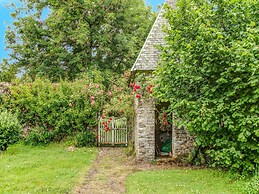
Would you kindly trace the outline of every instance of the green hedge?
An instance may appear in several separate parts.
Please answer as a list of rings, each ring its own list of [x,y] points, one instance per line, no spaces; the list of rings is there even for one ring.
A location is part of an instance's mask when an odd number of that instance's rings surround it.
[[[37,144],[47,144],[45,143],[60,141],[64,139],[71,141],[77,146],[93,145],[96,138],[95,130],[98,123],[98,116],[121,116],[131,118],[133,109],[132,102],[133,98],[127,85],[127,76],[112,76],[112,74],[104,74],[98,71],[91,71],[86,75],[82,75],[82,78],[72,82],[51,83],[48,79],[39,78],[31,83],[13,83],[10,87],[10,94],[2,95],[2,100],[1,107],[17,114],[18,118],[24,129],[25,143],[34,145]]]
[[[97,125],[97,120],[98,112],[100,112],[104,96],[97,94],[97,89],[94,84],[90,84],[87,80],[79,80],[72,83],[64,82],[57,84],[53,84],[48,81],[49,80],[39,79],[34,82],[29,84],[18,84],[11,87],[11,95],[6,95],[3,99],[3,106],[13,112],[16,112],[24,128],[29,130],[26,136],[27,137],[26,142],[37,143],[48,143],[52,141],[59,141],[68,136],[72,136],[78,132],[84,132],[88,131],[90,133],[92,128]],[[96,100],[92,104],[92,96],[95,96]],[[98,85],[98,91],[103,87]]]

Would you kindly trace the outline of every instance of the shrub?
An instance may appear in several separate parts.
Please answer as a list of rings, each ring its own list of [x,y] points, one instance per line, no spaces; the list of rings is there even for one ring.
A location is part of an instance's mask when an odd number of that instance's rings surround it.
[[[15,143],[19,138],[22,131],[22,128],[16,116],[5,110],[1,112],[0,113],[0,151],[4,151],[7,149],[8,145]]]
[[[155,87],[154,93],[157,98],[171,103],[170,110],[176,113],[181,119],[179,125],[183,125],[196,136],[196,144],[198,148],[203,150],[210,157],[210,165],[229,169],[239,172],[252,173],[259,162],[259,150],[258,146],[259,138],[259,72],[258,47],[259,41],[258,34],[259,14],[258,16],[259,5],[257,0],[232,0],[210,1],[178,0],[178,9],[170,10],[165,14],[170,26],[167,32],[166,45],[163,49],[161,63],[156,72]]]
[[[86,131],[78,133],[77,133],[74,140],[74,145],[78,147],[91,146],[93,146],[94,145],[96,136],[95,133],[94,133],[90,131]]]
[[[50,143],[53,139],[54,135],[53,132],[49,132],[48,130],[38,127],[32,129],[27,135],[24,140],[24,143],[28,145],[42,145]]]
[[[11,87],[12,96],[5,96],[3,106],[18,114],[19,119],[23,125],[30,129],[25,137],[27,138],[26,143],[33,144],[44,143],[48,143],[52,141],[60,141],[65,137],[74,134],[75,132],[83,130],[90,126],[95,126],[97,123],[97,117],[98,113],[101,109],[102,102],[104,97],[100,94],[96,94],[97,89],[93,83],[90,87],[90,83],[86,81],[77,81],[72,83],[64,82],[57,84],[53,84],[48,81],[49,80],[39,79],[30,84],[21,84]],[[98,90],[102,90],[102,86],[98,86]],[[93,104],[93,98],[95,99]]]
[[[118,79],[124,81],[116,83],[111,80],[108,87],[103,84],[104,80],[99,72],[94,72],[93,70],[91,77],[84,76],[80,79],[73,82],[63,82],[55,84],[46,79],[38,79],[31,83],[16,84],[10,88],[11,94],[3,97],[2,107],[7,108],[12,111],[18,113],[18,117],[22,124],[27,129],[29,129],[25,136],[25,143],[34,145],[37,144],[44,144],[55,141],[60,141],[65,138],[80,133],[78,137],[77,143],[80,147],[84,143],[79,139],[92,138],[92,140],[87,140],[86,144],[95,140],[95,138],[88,129],[97,126],[98,120],[98,115],[104,114],[125,115],[123,114],[132,115],[131,110],[132,110],[128,92],[125,79]]]

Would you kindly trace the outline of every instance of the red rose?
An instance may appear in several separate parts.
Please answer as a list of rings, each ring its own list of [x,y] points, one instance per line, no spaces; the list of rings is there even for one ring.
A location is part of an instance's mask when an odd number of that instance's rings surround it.
[[[141,95],[140,94],[136,94],[136,96],[134,96],[138,99],[142,98],[141,97]]]

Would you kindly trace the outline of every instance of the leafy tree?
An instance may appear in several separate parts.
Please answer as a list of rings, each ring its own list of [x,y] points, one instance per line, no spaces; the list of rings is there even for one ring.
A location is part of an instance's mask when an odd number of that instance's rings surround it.
[[[0,63],[0,82],[10,82],[14,79],[16,78],[16,74],[18,70],[17,71],[17,67],[13,65],[9,66],[7,62],[7,60],[3,60],[3,63]]]
[[[64,78],[74,79],[80,73],[88,71],[93,68],[102,69],[108,69],[120,74],[126,69],[131,67],[142,45],[153,22],[155,14],[150,7],[146,7],[143,0],[129,0],[125,1],[117,0],[50,0],[46,1],[26,0],[22,0],[22,7],[16,9],[12,14],[15,20],[12,26],[6,31],[7,47],[13,52],[9,55],[15,65],[24,69],[31,77],[40,76],[47,76],[54,81]]]
[[[169,10],[165,15],[171,27],[167,30],[166,45],[163,49],[161,64],[156,72],[156,86],[155,95],[162,101],[169,101],[171,105],[171,111],[175,111],[180,118],[179,122],[196,135],[196,144],[198,149],[209,156],[211,166],[218,166],[242,172],[253,172],[259,163],[259,57],[259,11],[259,5],[257,0],[179,0],[177,10]]]

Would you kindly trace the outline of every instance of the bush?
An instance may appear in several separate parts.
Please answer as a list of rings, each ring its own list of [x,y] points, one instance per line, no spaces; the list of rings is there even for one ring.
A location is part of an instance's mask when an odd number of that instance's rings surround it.
[[[48,130],[38,127],[32,129],[27,135],[24,140],[24,143],[27,145],[44,145],[50,143],[53,139],[54,135],[53,132],[49,132]]]
[[[94,145],[96,137],[95,133],[94,133],[90,131],[83,131],[85,132],[81,132],[77,134],[76,135],[74,141],[75,141],[74,145],[77,147],[92,146]]]
[[[101,109],[102,102],[104,98],[101,94],[97,94],[97,89],[95,84],[90,85],[90,83],[85,80],[81,82],[80,80],[72,83],[64,82],[57,84],[53,84],[48,81],[49,80],[39,79],[30,84],[21,84],[11,87],[11,96],[4,96],[4,101],[3,106],[18,114],[18,118],[24,126],[29,129],[25,140],[28,144],[48,143],[52,141],[59,141],[66,137],[74,134],[75,132],[83,130],[90,126],[95,126],[97,123],[97,117],[98,113]],[[99,85],[98,90],[102,90],[103,86]],[[93,103],[93,98],[95,99]]]
[[[14,143],[19,140],[20,135],[22,131],[22,128],[16,116],[5,110],[5,111],[0,112],[0,151],[5,151],[9,145]]]
[[[237,172],[253,173],[257,164],[259,164],[259,150],[258,146],[259,138],[259,69],[259,51],[258,47],[259,41],[258,34],[259,14],[258,16],[259,5],[257,0],[232,0],[210,1],[178,0],[178,9],[170,10],[165,14],[170,26],[167,33],[166,45],[163,49],[161,63],[156,72],[155,89],[155,96],[162,101],[171,102],[170,110],[176,113],[181,119],[179,125],[183,125],[196,136],[196,145],[209,156],[211,166],[227,168]]]
[[[116,84],[112,80],[110,86],[104,86],[104,80],[99,71],[92,71],[90,77],[84,76],[80,79],[73,82],[62,82],[55,85],[46,79],[38,79],[31,83],[16,84],[11,87],[11,95],[7,95],[3,97],[2,107],[18,113],[18,117],[23,126],[28,130],[25,136],[25,143],[34,145],[41,144],[45,144],[51,142],[57,142],[79,133],[77,143],[80,146],[84,144],[82,139],[92,138],[92,140],[86,140],[85,145],[95,141],[95,137],[91,133],[90,129],[98,125],[98,115],[104,114],[108,116],[108,114],[125,115],[123,114],[132,115],[131,110],[132,110],[128,92],[125,88],[127,83],[125,80]],[[112,106],[109,105],[111,102]]]

